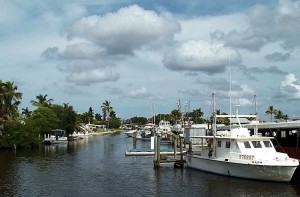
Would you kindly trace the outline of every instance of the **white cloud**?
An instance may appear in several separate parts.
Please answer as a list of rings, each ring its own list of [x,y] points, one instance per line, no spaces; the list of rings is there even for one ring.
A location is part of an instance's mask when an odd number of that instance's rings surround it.
[[[195,71],[199,71],[210,74],[220,73],[224,72],[230,60],[233,65],[241,63],[241,58],[239,54],[235,51],[230,48],[222,46],[224,44],[210,43],[203,41],[194,41],[190,40],[181,44],[170,52],[165,55],[163,62],[166,67],[171,70],[180,70]]]
[[[300,38],[298,35],[300,28],[299,24],[300,22],[300,1],[285,0],[281,0],[275,9],[272,8],[265,5],[257,5],[251,8],[245,15],[247,20],[249,24],[247,28],[243,30],[238,31],[234,30],[230,32],[224,36],[224,40],[227,46],[246,49],[252,51],[256,51],[260,50],[263,46],[269,43],[280,43],[283,48],[287,50],[292,50],[300,46]]]
[[[281,95],[285,97],[290,100],[293,100],[300,99],[300,83],[298,79],[296,78],[294,74],[288,74],[287,76],[286,74],[284,81],[281,82],[280,91],[281,91]]]
[[[76,43],[78,44],[69,45],[65,48],[64,52],[62,52],[59,56],[64,59],[98,59],[103,58],[105,51],[104,49],[96,45],[91,44],[87,43]]]
[[[133,54],[133,51],[139,49],[144,46],[160,46],[173,41],[174,35],[175,34],[180,32],[180,24],[170,17],[165,15],[159,15],[153,11],[146,10],[136,5],[122,8],[114,13],[108,13],[102,16],[95,15],[82,18],[74,24],[68,33],[68,38],[78,37],[83,38],[97,44],[102,47],[107,49],[108,52],[112,54],[122,54],[129,55]]]
[[[85,71],[87,72],[78,72],[70,73],[67,78],[66,80],[77,85],[89,86],[90,85],[94,83],[110,81],[115,81],[119,79],[120,77],[121,76],[117,73],[112,72],[111,70],[107,70],[99,69],[96,68],[96,69]]]
[[[144,87],[140,87],[142,88],[132,90],[128,92],[128,96],[134,98],[148,99],[152,99],[155,97]]]

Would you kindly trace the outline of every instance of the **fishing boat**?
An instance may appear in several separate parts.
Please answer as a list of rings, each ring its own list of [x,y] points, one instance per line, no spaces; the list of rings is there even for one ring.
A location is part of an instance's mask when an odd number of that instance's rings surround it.
[[[238,109],[236,115],[217,115],[214,112],[213,131],[211,136],[203,135],[205,136],[191,136],[189,137],[200,138],[202,142],[201,148],[197,151],[190,151],[191,153],[186,156],[187,167],[195,169],[217,174],[235,177],[267,181],[282,182],[289,182],[298,166],[299,166],[299,160],[291,158],[285,153],[277,152],[271,140],[274,137],[267,137],[259,135],[256,131],[251,136],[251,132],[240,124],[239,118],[255,118],[255,115],[238,115]],[[216,119],[221,117],[224,118],[236,118],[238,123],[238,127],[229,130],[219,131],[217,133],[216,124]]]

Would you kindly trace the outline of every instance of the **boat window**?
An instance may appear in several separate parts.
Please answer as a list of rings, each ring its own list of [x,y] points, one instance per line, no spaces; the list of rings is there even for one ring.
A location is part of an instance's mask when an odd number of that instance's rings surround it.
[[[222,141],[218,141],[218,147],[221,147]]]
[[[263,141],[265,147],[269,148],[273,146],[272,145],[270,141]]]
[[[230,148],[230,141],[226,141],[226,148]]]
[[[244,142],[245,149],[246,148],[251,148],[251,146],[249,142],[248,141]]]
[[[262,148],[260,141],[252,141],[253,147],[256,148]]]

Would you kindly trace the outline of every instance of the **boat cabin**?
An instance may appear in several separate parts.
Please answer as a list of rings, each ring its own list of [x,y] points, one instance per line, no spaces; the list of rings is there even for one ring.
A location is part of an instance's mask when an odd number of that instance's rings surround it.
[[[216,145],[215,156],[218,158],[226,158],[239,159],[248,160],[261,159],[261,157],[264,157],[276,153],[276,151],[269,137],[265,138],[267,137],[256,138],[254,139],[250,137],[233,138],[221,137],[216,137]]]

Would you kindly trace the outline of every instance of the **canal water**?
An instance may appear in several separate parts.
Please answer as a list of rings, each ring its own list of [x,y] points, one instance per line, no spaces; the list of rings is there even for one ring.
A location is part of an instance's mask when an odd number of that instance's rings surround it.
[[[275,183],[247,180],[216,175],[190,169],[185,167],[182,169],[174,168],[172,164],[163,165],[158,169],[153,169],[153,161],[152,157],[125,157],[125,150],[132,148],[132,139],[121,134],[113,136],[90,136],[83,140],[71,142],[67,144],[46,146],[42,149],[38,150],[34,150],[0,151],[0,196],[114,196],[206,196],[290,196],[300,196],[300,181],[297,180],[292,183]],[[137,146],[142,147],[150,147],[149,142],[138,142]]]

